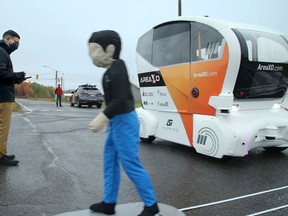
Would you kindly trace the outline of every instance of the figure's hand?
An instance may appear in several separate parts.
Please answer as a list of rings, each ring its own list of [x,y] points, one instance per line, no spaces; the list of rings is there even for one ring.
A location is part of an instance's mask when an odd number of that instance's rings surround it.
[[[109,120],[106,115],[102,112],[96,116],[89,124],[89,129],[93,132],[95,133],[102,129],[103,127],[107,127],[108,122]]]
[[[14,71],[13,76],[14,83],[19,84],[21,84],[25,79],[25,77],[26,73],[24,72],[15,72]]]

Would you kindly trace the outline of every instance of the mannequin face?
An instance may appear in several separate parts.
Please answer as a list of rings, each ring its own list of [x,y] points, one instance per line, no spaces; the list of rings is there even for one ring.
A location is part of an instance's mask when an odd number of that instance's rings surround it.
[[[111,44],[106,47],[106,50],[104,50],[102,46],[100,44],[96,43],[89,43],[88,47],[89,49],[89,54],[94,64],[98,67],[106,68],[110,68],[114,60],[113,61],[113,57],[115,52],[115,46]]]

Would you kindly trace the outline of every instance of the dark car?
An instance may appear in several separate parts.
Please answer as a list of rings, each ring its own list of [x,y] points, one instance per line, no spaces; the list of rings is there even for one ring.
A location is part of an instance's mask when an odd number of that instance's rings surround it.
[[[72,92],[72,94],[70,98],[70,106],[74,106],[74,103],[77,107],[81,107],[83,105],[88,105],[88,107],[91,107],[96,104],[97,108],[101,108],[103,101],[104,101],[103,96],[103,95],[96,86],[97,85],[80,85],[76,90]]]

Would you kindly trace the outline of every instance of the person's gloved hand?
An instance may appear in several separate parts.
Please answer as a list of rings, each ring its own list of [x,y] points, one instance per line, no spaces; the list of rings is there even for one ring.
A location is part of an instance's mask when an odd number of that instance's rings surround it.
[[[22,83],[25,79],[25,77],[26,73],[24,72],[14,72],[13,75],[13,79],[14,83],[18,84]]]
[[[107,127],[108,122],[109,120],[107,116],[102,112],[96,116],[89,124],[89,129],[93,132],[95,133],[102,129],[103,127]]]

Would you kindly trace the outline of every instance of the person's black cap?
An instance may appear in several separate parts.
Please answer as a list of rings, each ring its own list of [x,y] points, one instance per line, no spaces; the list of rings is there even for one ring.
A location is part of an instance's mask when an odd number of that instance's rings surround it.
[[[19,34],[12,30],[9,30],[5,32],[4,31],[3,38],[9,35],[15,37],[19,38],[20,40],[20,38]]]

